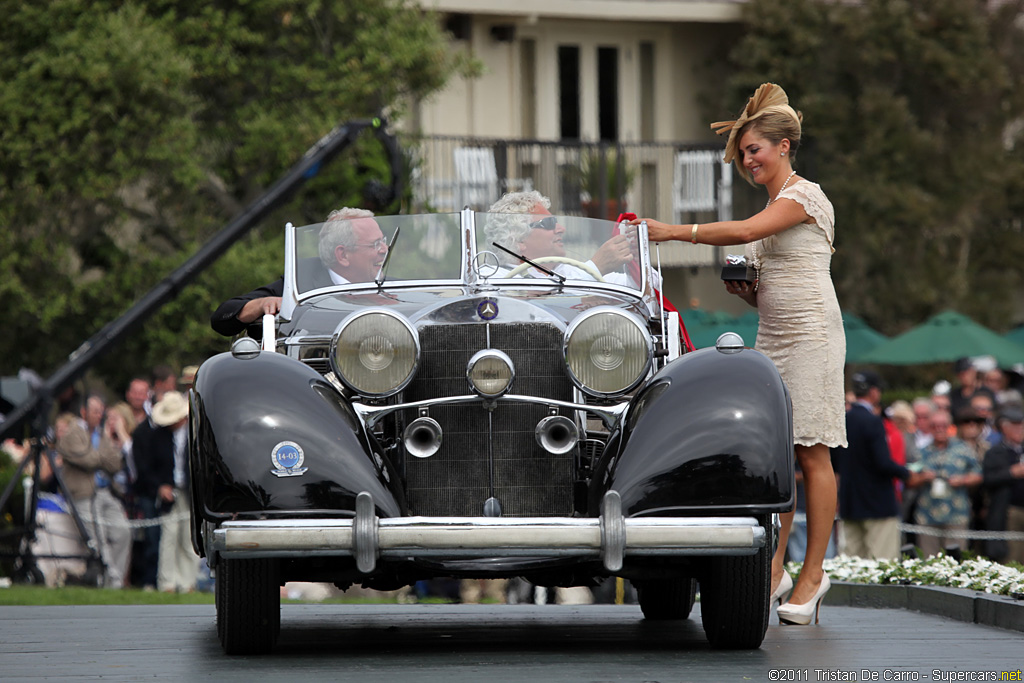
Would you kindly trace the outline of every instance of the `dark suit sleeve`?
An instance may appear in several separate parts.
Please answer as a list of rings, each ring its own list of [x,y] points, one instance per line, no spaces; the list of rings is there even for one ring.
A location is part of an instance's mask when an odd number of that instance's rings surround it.
[[[283,293],[283,277],[268,285],[262,286],[246,294],[232,298],[221,304],[211,316],[211,326],[217,332],[225,336],[233,336],[245,330],[248,325],[239,321],[237,317],[245,305],[251,300],[264,297],[275,296],[280,297]]]
[[[892,460],[886,437],[884,425],[880,419],[873,419],[865,424],[867,432],[867,454],[871,461],[871,468],[882,474],[905,480],[911,475],[907,469]]]
[[[1008,485],[1015,480],[1011,473],[1011,468],[1014,463],[1014,454],[1001,444],[997,444],[987,451],[983,459],[983,480],[986,487],[993,488]]]
[[[132,436],[132,454],[136,470],[136,480],[133,485],[136,495],[149,498],[155,497],[157,489],[155,466],[153,455],[153,439],[155,431],[147,419],[136,428]]]
[[[174,486],[174,454],[175,450],[174,433],[168,428],[161,428],[156,431],[154,442],[154,454],[156,459],[155,468],[157,487],[164,485]]]

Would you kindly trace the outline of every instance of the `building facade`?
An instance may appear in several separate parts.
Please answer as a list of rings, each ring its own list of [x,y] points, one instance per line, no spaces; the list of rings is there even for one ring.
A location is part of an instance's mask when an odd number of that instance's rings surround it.
[[[740,34],[742,1],[738,0],[522,0],[512,3],[489,0],[422,0],[423,6],[439,13],[453,39],[453,48],[467,49],[484,67],[484,75],[473,79],[455,78],[443,92],[415,106],[411,124],[423,137],[414,182],[421,209],[456,210],[467,204],[482,209],[506,190],[533,188],[552,198],[554,212],[616,216],[621,209],[666,220],[705,222],[746,210],[749,192],[720,161],[723,142],[711,133],[699,99],[713,90],[722,70],[711,67]],[[717,270],[729,250],[673,243],[659,249],[668,291],[679,306],[698,298],[702,307],[735,308],[737,303],[722,290]]]

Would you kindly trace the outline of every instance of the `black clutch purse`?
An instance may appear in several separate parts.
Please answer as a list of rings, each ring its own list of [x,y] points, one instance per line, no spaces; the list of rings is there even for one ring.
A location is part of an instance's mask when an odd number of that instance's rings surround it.
[[[723,281],[746,282],[752,285],[757,279],[757,273],[755,269],[747,264],[746,258],[742,256],[729,255],[725,266],[723,266],[721,273],[721,278]]]

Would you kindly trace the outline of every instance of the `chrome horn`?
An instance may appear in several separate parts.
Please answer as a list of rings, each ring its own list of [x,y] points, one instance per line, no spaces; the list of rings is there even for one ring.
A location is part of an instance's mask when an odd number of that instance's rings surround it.
[[[575,447],[579,438],[579,431],[575,423],[568,418],[560,415],[550,415],[539,422],[535,430],[537,442],[549,453],[557,455],[567,453]]]
[[[442,441],[442,429],[437,421],[427,416],[420,416],[407,426],[404,432],[403,438],[406,451],[415,457],[426,458],[435,454],[440,448]]]

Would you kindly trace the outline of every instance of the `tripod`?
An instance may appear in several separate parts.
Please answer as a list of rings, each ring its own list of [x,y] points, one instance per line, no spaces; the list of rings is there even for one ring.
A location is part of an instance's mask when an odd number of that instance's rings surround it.
[[[4,509],[29,464],[33,465],[31,486],[24,525],[2,532],[4,538],[17,539],[17,543],[4,543],[0,551],[0,558],[15,560],[13,579],[17,582],[29,584],[42,584],[45,578],[36,561],[40,559],[82,559],[86,561],[86,571],[81,580],[85,585],[98,586],[102,580],[106,568],[93,540],[89,534],[62,476],[53,453],[41,437],[35,437],[29,440],[29,452],[20,463],[0,498],[0,510]],[[59,489],[68,505],[70,515],[87,550],[86,554],[57,555],[53,554],[36,555],[33,550],[38,525],[36,520],[39,503],[41,468],[45,457]]]

